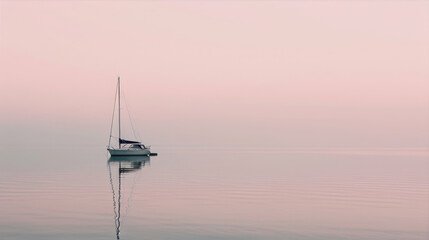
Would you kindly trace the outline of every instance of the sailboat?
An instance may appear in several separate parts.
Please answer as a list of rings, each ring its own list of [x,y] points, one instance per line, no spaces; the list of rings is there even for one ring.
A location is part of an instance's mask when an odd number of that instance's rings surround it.
[[[120,77],[118,77],[117,87],[117,91],[115,95],[115,101],[113,113],[110,133],[109,142],[107,149],[111,156],[150,156],[151,154],[150,150],[150,146],[146,146],[139,141],[122,139],[121,136],[121,99],[120,92],[121,94],[120,87]],[[117,148],[111,146],[112,132],[115,112],[116,104],[116,99],[117,97],[118,105],[118,144]]]

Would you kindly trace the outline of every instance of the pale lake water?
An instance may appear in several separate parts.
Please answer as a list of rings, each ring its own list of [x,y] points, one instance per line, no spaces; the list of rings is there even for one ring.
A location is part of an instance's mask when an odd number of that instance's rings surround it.
[[[106,150],[100,146],[71,146],[58,148],[17,146],[2,149],[0,165],[0,240],[99,239],[142,239],[189,240],[194,239],[209,240],[268,240],[272,239],[307,240],[429,240],[429,174],[428,149],[414,148],[292,148],[268,147],[252,148],[197,146],[152,147],[159,156],[148,158],[114,159],[109,161]]]

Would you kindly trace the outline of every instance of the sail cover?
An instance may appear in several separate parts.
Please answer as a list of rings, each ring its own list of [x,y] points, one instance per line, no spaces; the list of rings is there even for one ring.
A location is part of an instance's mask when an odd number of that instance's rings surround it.
[[[127,140],[119,138],[119,142],[122,144],[139,144],[142,142],[136,141]]]

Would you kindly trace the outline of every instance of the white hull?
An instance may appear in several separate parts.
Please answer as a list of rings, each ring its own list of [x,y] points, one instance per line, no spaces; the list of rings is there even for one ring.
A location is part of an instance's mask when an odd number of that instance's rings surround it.
[[[144,149],[107,149],[109,152],[111,156],[146,156],[150,154],[150,149],[146,149],[148,148]]]

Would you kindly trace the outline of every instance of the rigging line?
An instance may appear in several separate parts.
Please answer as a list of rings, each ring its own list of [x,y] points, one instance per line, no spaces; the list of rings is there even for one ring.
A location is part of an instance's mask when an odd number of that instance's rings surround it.
[[[135,127],[134,129],[133,119],[132,119],[128,105],[128,103],[126,102],[128,102],[125,94],[123,94],[124,98],[125,105],[127,110],[128,116],[130,120],[130,122],[133,132],[134,137],[138,140],[141,140],[136,134]]]
[[[133,121],[131,117],[130,111],[128,106],[128,102],[125,94],[123,94],[124,98],[124,100],[126,108],[130,123],[133,133],[134,138],[138,140],[139,140],[141,139],[137,138],[136,133],[134,126]]]
[[[118,230],[117,219],[118,217],[116,207],[116,198],[114,189],[113,184],[111,171],[110,162],[108,164],[109,174],[110,182],[113,195],[113,202],[114,212],[115,228],[116,232],[118,231],[117,228]]]
[[[109,137],[109,143],[108,145],[110,148],[111,144],[110,146],[112,136],[113,124],[115,112],[116,107],[116,103],[118,90],[118,85],[116,86],[115,95],[114,106],[113,111],[111,125]]]

